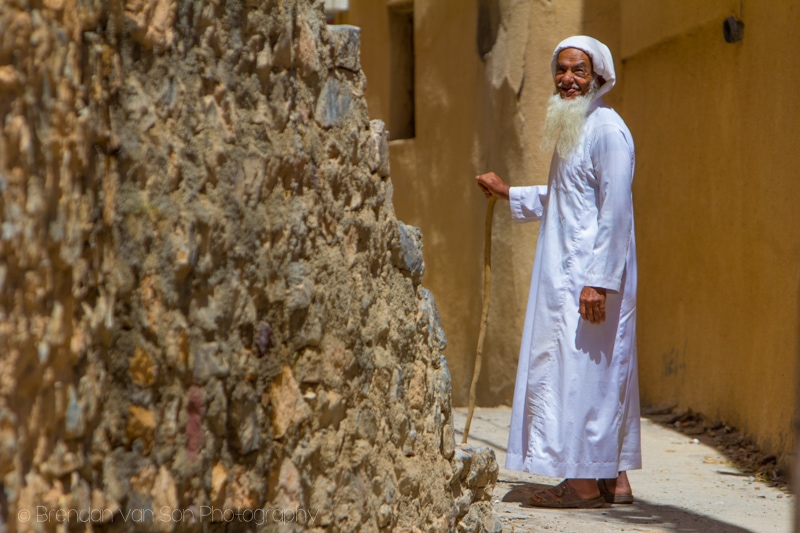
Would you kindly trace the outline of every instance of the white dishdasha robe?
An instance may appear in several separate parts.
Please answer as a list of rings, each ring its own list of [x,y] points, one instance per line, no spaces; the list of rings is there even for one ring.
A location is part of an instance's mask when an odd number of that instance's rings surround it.
[[[618,472],[641,468],[640,415],[635,334],[637,277],[631,188],[634,170],[634,145],[629,131],[621,117],[598,98],[590,106],[579,145],[566,160],[554,153],[547,186],[511,187],[510,206],[513,218],[518,221],[542,220],[535,258],[519,358],[506,463],[506,468],[555,477],[574,478],[616,478]],[[606,320],[597,326],[579,317],[579,296],[584,286],[607,288]]]

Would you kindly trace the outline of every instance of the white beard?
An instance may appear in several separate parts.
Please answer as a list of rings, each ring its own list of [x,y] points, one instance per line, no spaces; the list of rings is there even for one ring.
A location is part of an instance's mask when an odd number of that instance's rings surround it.
[[[565,158],[577,147],[581,137],[589,106],[594,99],[597,89],[597,85],[593,79],[588,93],[569,100],[563,98],[557,93],[549,98],[544,126],[544,132],[541,145],[543,150],[551,152],[554,147],[561,159]]]

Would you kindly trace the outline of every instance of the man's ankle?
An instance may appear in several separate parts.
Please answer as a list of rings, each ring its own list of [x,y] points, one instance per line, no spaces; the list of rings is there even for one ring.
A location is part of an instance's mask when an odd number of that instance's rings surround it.
[[[599,490],[594,479],[573,478],[565,480],[575,493],[576,493],[580,496],[586,498],[591,498],[599,495]]]

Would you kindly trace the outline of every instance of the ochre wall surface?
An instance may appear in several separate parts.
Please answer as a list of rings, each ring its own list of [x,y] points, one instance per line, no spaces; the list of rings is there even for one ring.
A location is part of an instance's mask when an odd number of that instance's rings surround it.
[[[640,275],[638,328],[642,401],[645,405],[676,404],[740,427],[766,449],[780,455],[791,450],[790,423],[794,409],[798,312],[796,304],[800,243],[793,237],[800,213],[795,207],[798,111],[790,74],[800,60],[793,54],[800,38],[792,26],[800,6],[789,0],[767,2],[664,0],[587,0],[570,2],[414,1],[417,86],[417,138],[389,143],[397,211],[406,221],[421,227],[425,236],[426,283],[436,295],[449,343],[446,353],[453,373],[455,403],[465,403],[478,333],[485,202],[471,180],[479,172],[494,170],[514,185],[544,183],[549,157],[538,149],[545,100],[551,92],[549,66],[551,49],[562,37],[575,33],[594,35],[609,45],[615,57],[619,86],[605,98],[627,121],[636,142],[637,164],[634,188]],[[513,225],[503,202],[495,212],[492,300],[484,368],[478,400],[485,405],[510,401],[538,224]],[[375,117],[389,116],[389,47],[384,1],[352,0],[347,21],[360,25],[371,52],[361,57],[370,82],[365,96]],[[732,45],[723,41],[722,20],[734,15],[745,20],[744,42]],[[478,41],[492,45],[483,59],[478,52]]]
[[[448,340],[446,353],[453,376],[453,403],[466,404],[476,348],[482,299],[483,231],[486,202],[473,181],[476,174],[492,170],[514,185],[546,183],[549,155],[539,151],[541,117],[552,88],[549,61],[555,43],[581,29],[581,9],[578,3],[512,2],[485,2],[476,0],[414,1],[416,80],[416,138],[389,142],[395,206],[399,216],[422,229],[425,242],[426,284],[436,296]],[[495,208],[493,245],[493,280],[484,365],[477,397],[482,405],[510,403],[537,234],[538,224],[513,225],[506,203]],[[369,54],[362,55],[362,65],[370,81],[366,96],[371,115],[388,120],[389,84],[377,80],[388,77],[389,45],[386,11],[374,7],[381,2],[351,0],[350,11],[340,17],[344,23],[362,25],[364,47],[371,46]],[[479,40],[486,54],[479,53]]]
[[[625,78],[622,110],[636,142],[637,168],[634,186],[640,277],[638,322],[642,400],[644,404],[677,404],[725,421],[756,437],[761,446],[779,455],[792,450],[790,425],[795,407],[800,242],[797,229],[800,225],[797,140],[800,136],[800,105],[792,89],[791,75],[799,66],[800,35],[795,29],[800,7],[795,1],[744,2],[744,40],[732,45],[723,40],[722,22],[727,16],[740,15],[740,1],[703,2],[643,2],[628,0],[622,2],[622,43]]]

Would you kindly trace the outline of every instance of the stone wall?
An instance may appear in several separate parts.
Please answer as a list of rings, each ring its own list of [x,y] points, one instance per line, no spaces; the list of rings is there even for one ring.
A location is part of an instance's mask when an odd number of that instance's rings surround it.
[[[431,293],[420,285],[424,269],[420,231],[395,220],[384,124],[367,119],[357,28],[325,26],[321,3],[308,0],[223,1],[127,0],[10,0],[0,4],[0,287],[0,506],[6,531],[55,531],[70,522],[71,531],[331,530],[477,531],[498,527],[487,499],[498,469],[489,450],[454,449],[449,371],[441,352],[446,342]]]

